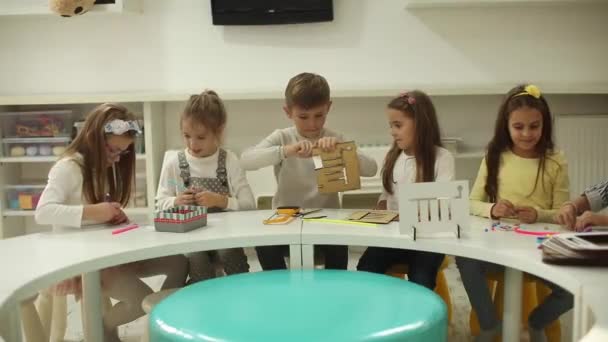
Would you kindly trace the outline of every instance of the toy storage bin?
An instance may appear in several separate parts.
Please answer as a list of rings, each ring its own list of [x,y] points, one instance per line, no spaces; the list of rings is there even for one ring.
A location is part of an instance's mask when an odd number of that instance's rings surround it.
[[[206,226],[207,222],[207,208],[200,206],[178,206],[162,211],[156,211],[154,218],[154,224],[156,231],[165,232],[178,232],[182,233]]]
[[[7,207],[12,210],[32,210],[36,209],[37,204],[44,189],[46,185],[6,185],[5,188],[7,196]]]
[[[21,138],[44,137],[69,137],[72,129],[72,110],[49,110],[46,111],[10,112],[2,113],[3,133],[3,138]]]
[[[49,156],[53,156],[57,157],[63,153],[69,143],[70,139],[69,137],[53,137],[49,138],[6,138],[2,140],[4,147],[4,157],[28,157]]]

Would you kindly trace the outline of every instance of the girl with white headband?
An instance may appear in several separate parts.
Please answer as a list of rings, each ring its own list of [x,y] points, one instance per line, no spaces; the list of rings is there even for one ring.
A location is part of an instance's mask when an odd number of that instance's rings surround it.
[[[54,232],[82,228],[91,224],[106,224],[110,226],[129,222],[128,218],[123,210],[130,200],[135,171],[134,139],[141,131],[134,115],[121,105],[106,103],[98,106],[87,116],[83,129],[68,147],[65,153],[49,172],[48,181],[37,207],[35,216],[37,224],[51,224]],[[102,290],[105,295],[119,301],[111,309],[104,314],[105,341],[119,341],[116,332],[118,326],[132,321],[144,315],[141,305],[142,299],[153,291],[139,278],[162,274],[167,276],[163,285],[163,289],[180,287],[184,285],[188,265],[183,255],[152,259],[118,266],[101,271]],[[80,276],[63,281],[48,290],[42,292],[43,302],[45,296],[55,296],[53,301],[65,301],[65,295],[73,294],[78,298],[82,292]]]

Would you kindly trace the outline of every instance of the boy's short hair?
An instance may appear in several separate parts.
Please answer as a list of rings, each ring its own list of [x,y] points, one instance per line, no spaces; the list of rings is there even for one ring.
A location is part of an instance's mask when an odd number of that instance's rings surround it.
[[[285,90],[285,96],[286,104],[288,108],[295,106],[301,107],[305,109],[309,109],[321,105],[326,104],[330,102],[330,91],[329,84],[323,76],[312,73],[300,73],[290,79]]]

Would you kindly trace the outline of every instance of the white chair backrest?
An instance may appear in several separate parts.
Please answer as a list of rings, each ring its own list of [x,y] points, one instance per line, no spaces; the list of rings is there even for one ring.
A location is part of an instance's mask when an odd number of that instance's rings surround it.
[[[246,175],[249,184],[251,188],[257,203],[257,199],[262,196],[272,196],[275,194],[277,186],[276,183],[273,166],[269,166],[257,170],[251,171],[247,171]]]
[[[437,233],[458,232],[458,226],[462,228],[468,226],[469,216],[469,190],[467,181],[409,183],[399,185],[399,193],[400,233],[405,234],[410,234],[414,231],[417,236],[429,236]]]

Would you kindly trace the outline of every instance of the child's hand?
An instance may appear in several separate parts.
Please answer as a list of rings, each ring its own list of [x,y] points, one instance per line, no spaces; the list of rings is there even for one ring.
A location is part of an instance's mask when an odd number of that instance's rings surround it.
[[[577,218],[576,223],[574,227],[576,231],[582,231],[586,228],[592,226],[599,226],[608,225],[608,216],[595,213],[591,211],[585,211],[582,215]]]
[[[324,138],[320,138],[316,143],[316,146],[326,152],[330,152],[335,150],[338,139],[335,137],[322,137]]]
[[[572,230],[575,226],[577,218],[576,207],[571,203],[567,203],[562,205],[559,211],[554,218],[555,222]]]
[[[188,189],[181,193],[176,196],[174,203],[175,206],[187,205],[191,205],[195,203],[194,194],[191,190]]]
[[[122,210],[120,210],[119,214],[112,219],[111,219],[109,223],[113,225],[124,224],[129,222],[129,219],[125,212]]]
[[[516,215],[515,209],[512,203],[507,200],[500,200],[492,207],[491,212],[491,216],[494,218],[511,217],[515,217]]]
[[[224,195],[212,192],[207,191],[203,191],[196,194],[195,199],[196,204],[200,206],[204,206],[209,208],[216,207],[223,209],[227,208],[228,202],[228,197]]]
[[[312,151],[314,146],[313,143],[307,140],[302,140],[304,141],[299,142],[299,149],[297,152],[297,157],[302,158],[310,158],[312,155]]]
[[[312,150],[314,146],[309,140],[303,140],[294,144],[288,145],[284,147],[284,153],[286,157],[290,157],[309,158],[312,156]]]
[[[378,210],[387,210],[387,201],[385,200],[380,200],[382,201],[378,201],[375,208],[373,209]]]
[[[60,296],[64,296],[69,294],[73,294],[80,295],[82,292],[82,285],[80,276],[76,276],[68,279],[66,279],[57,284],[53,286],[53,291],[54,295]]]
[[[521,222],[529,224],[537,221],[538,214],[535,208],[527,206],[522,206],[524,207],[516,207],[515,210],[517,217]]]
[[[85,206],[83,214],[83,218],[89,220],[100,222],[111,222],[115,218],[120,216],[122,212],[120,203],[112,202],[103,202],[99,203]]]

